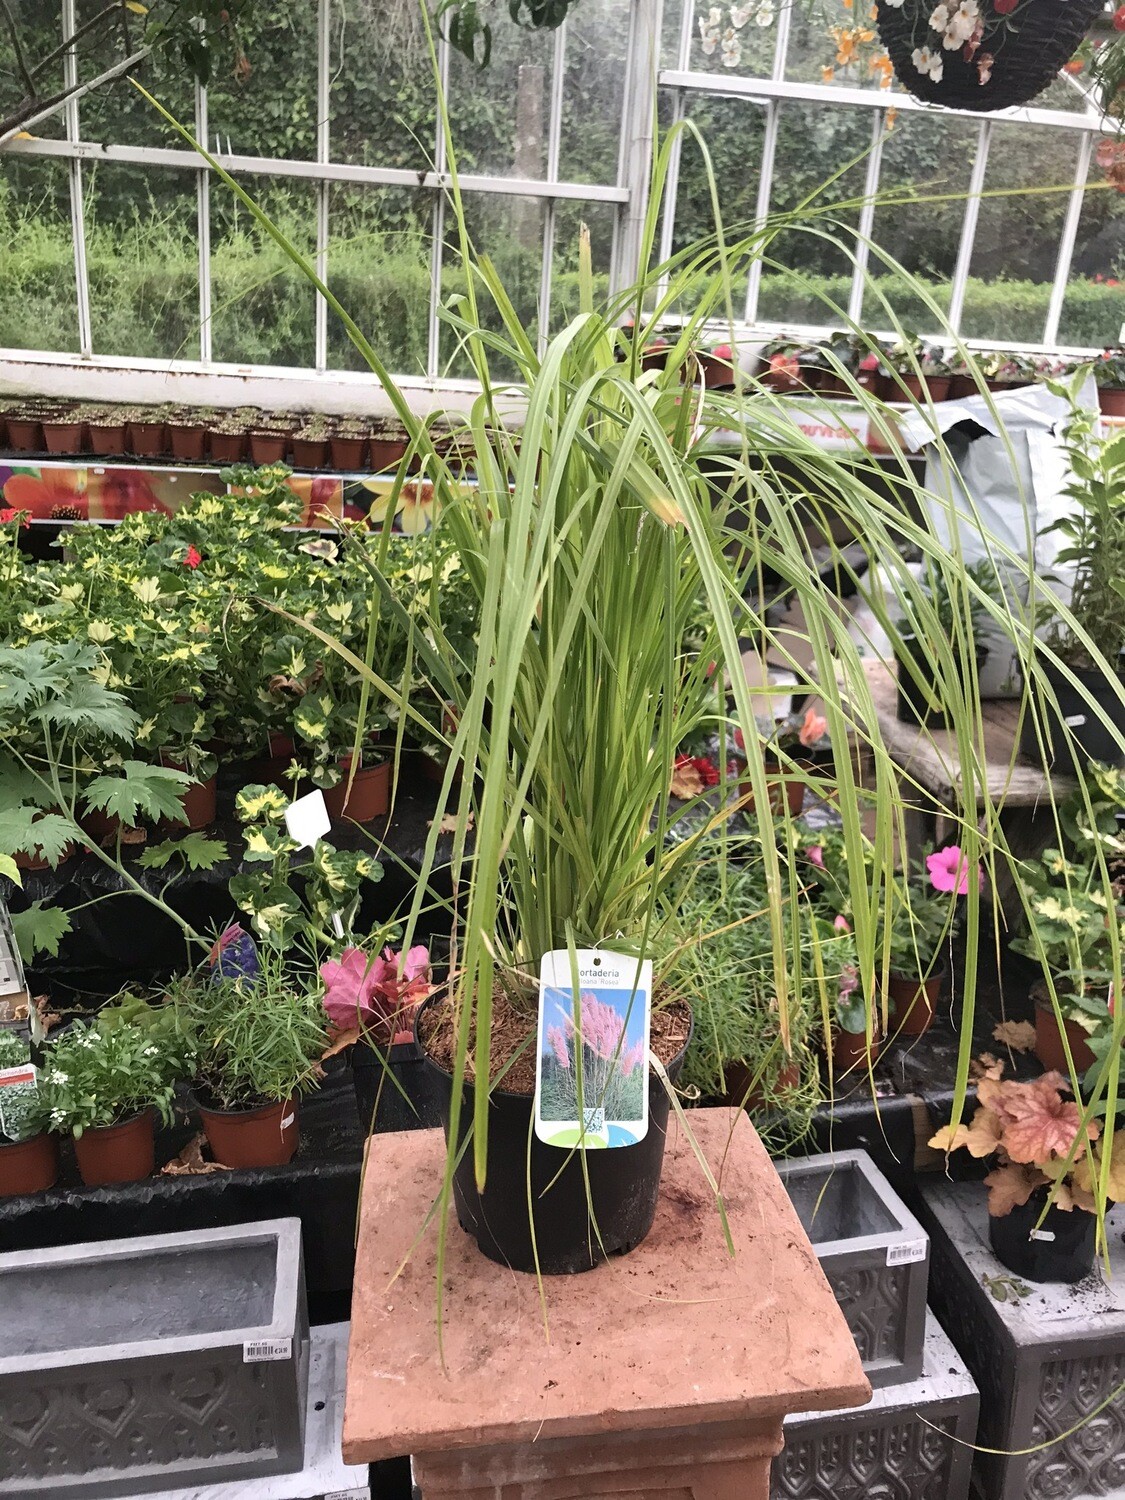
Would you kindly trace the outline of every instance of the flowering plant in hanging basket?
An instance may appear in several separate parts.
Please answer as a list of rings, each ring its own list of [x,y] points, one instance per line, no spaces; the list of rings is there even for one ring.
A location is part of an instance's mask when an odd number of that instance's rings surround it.
[[[1045,89],[1071,57],[1103,7],[1102,0],[938,0],[877,0],[877,22],[880,35],[899,79],[909,92],[928,102],[975,111],[993,111],[1024,104]]]

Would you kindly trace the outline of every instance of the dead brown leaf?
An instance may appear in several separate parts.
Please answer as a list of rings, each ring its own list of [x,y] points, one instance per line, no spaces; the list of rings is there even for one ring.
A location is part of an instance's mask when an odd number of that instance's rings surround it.
[[[229,1170],[226,1166],[203,1158],[202,1149],[205,1137],[201,1131],[190,1140],[180,1153],[161,1169],[160,1175],[202,1175]]]
[[[983,1079],[999,1080],[1003,1075],[1005,1064],[1003,1060],[988,1052],[984,1052],[970,1061],[969,1076],[971,1082],[978,1083]]]
[[[993,1030],[993,1039],[1016,1052],[1025,1053],[1034,1047],[1036,1039],[1036,1029],[1033,1023],[1013,1020],[999,1022]]]
[[[50,1008],[49,998],[45,995],[35,996],[32,1002],[38,1015],[44,1034],[48,1034],[53,1028],[61,1022],[62,1016]]]
[[[687,800],[699,795],[704,791],[704,783],[700,771],[689,759],[676,766],[673,772],[670,785],[670,794],[683,800]]]
[[[337,1032],[332,1038],[328,1046],[321,1054],[320,1061],[322,1062],[340,1053],[347,1047],[358,1041],[362,1033],[358,1026]]]
[[[439,832],[443,834],[455,834],[461,825],[455,813],[445,813],[439,823]],[[472,831],[474,824],[474,813],[470,810],[465,816],[464,827],[466,832]],[[426,826],[432,826],[432,819]]]

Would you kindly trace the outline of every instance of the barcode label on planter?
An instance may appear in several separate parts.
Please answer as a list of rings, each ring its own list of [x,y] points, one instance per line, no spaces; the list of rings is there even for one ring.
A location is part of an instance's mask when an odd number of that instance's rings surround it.
[[[887,1266],[891,1266],[914,1263],[923,1261],[927,1258],[928,1243],[925,1239],[888,1246],[886,1260]]]
[[[243,1363],[288,1360],[292,1355],[292,1339],[288,1337],[281,1339],[243,1342]]]
[[[1041,1229],[1032,1229],[1029,1233],[1029,1238],[1036,1241],[1051,1243],[1055,1241],[1056,1237],[1055,1232]]]

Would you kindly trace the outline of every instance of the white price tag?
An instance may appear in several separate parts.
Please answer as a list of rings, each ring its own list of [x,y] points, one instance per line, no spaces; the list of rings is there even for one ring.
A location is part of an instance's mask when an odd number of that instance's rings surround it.
[[[1030,1240],[1052,1243],[1056,1240],[1056,1236],[1055,1232],[1042,1229],[1032,1229],[1029,1233]]]
[[[292,1355],[292,1340],[290,1336],[282,1339],[253,1341],[245,1341],[243,1347],[243,1363],[282,1361],[290,1359]]]
[[[324,1494],[323,1500],[371,1500],[371,1493],[369,1485],[364,1485],[353,1489],[331,1491]]]
[[[926,1259],[928,1251],[928,1241],[924,1239],[910,1242],[904,1242],[887,1247],[886,1266],[893,1266],[921,1262]]]
[[[290,803],[285,812],[286,827],[290,837],[301,846],[314,847],[318,840],[331,831],[331,822],[321,790],[317,789]]]
[[[1083,713],[1065,716],[1064,723],[1069,727],[1075,728],[1083,726],[1087,721],[1087,715]]]

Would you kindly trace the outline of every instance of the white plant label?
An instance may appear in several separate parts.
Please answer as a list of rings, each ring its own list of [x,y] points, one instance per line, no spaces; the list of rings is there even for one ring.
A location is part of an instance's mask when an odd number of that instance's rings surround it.
[[[323,1500],[371,1500],[371,1492],[368,1484],[352,1489],[331,1491],[324,1494]]]
[[[922,1262],[927,1258],[928,1244],[926,1239],[887,1246],[886,1263],[887,1267]]]
[[[317,789],[289,803],[284,814],[288,835],[301,846],[314,847],[320,838],[331,831],[331,823],[322,792]]]
[[[542,1142],[560,1147],[610,1148],[637,1144],[648,1131],[648,1059],[651,1009],[652,963],[598,949],[549,951],[540,962],[538,1041],[535,1105],[535,1132]]]
[[[1055,1232],[1042,1229],[1032,1229],[1029,1233],[1029,1238],[1033,1240],[1049,1243],[1053,1243],[1056,1239]]]
[[[1076,728],[1084,725],[1087,721],[1087,715],[1083,713],[1065,716],[1064,723],[1069,727]]]
[[[292,1337],[270,1340],[246,1341],[243,1345],[243,1363],[287,1361],[292,1357]]]

